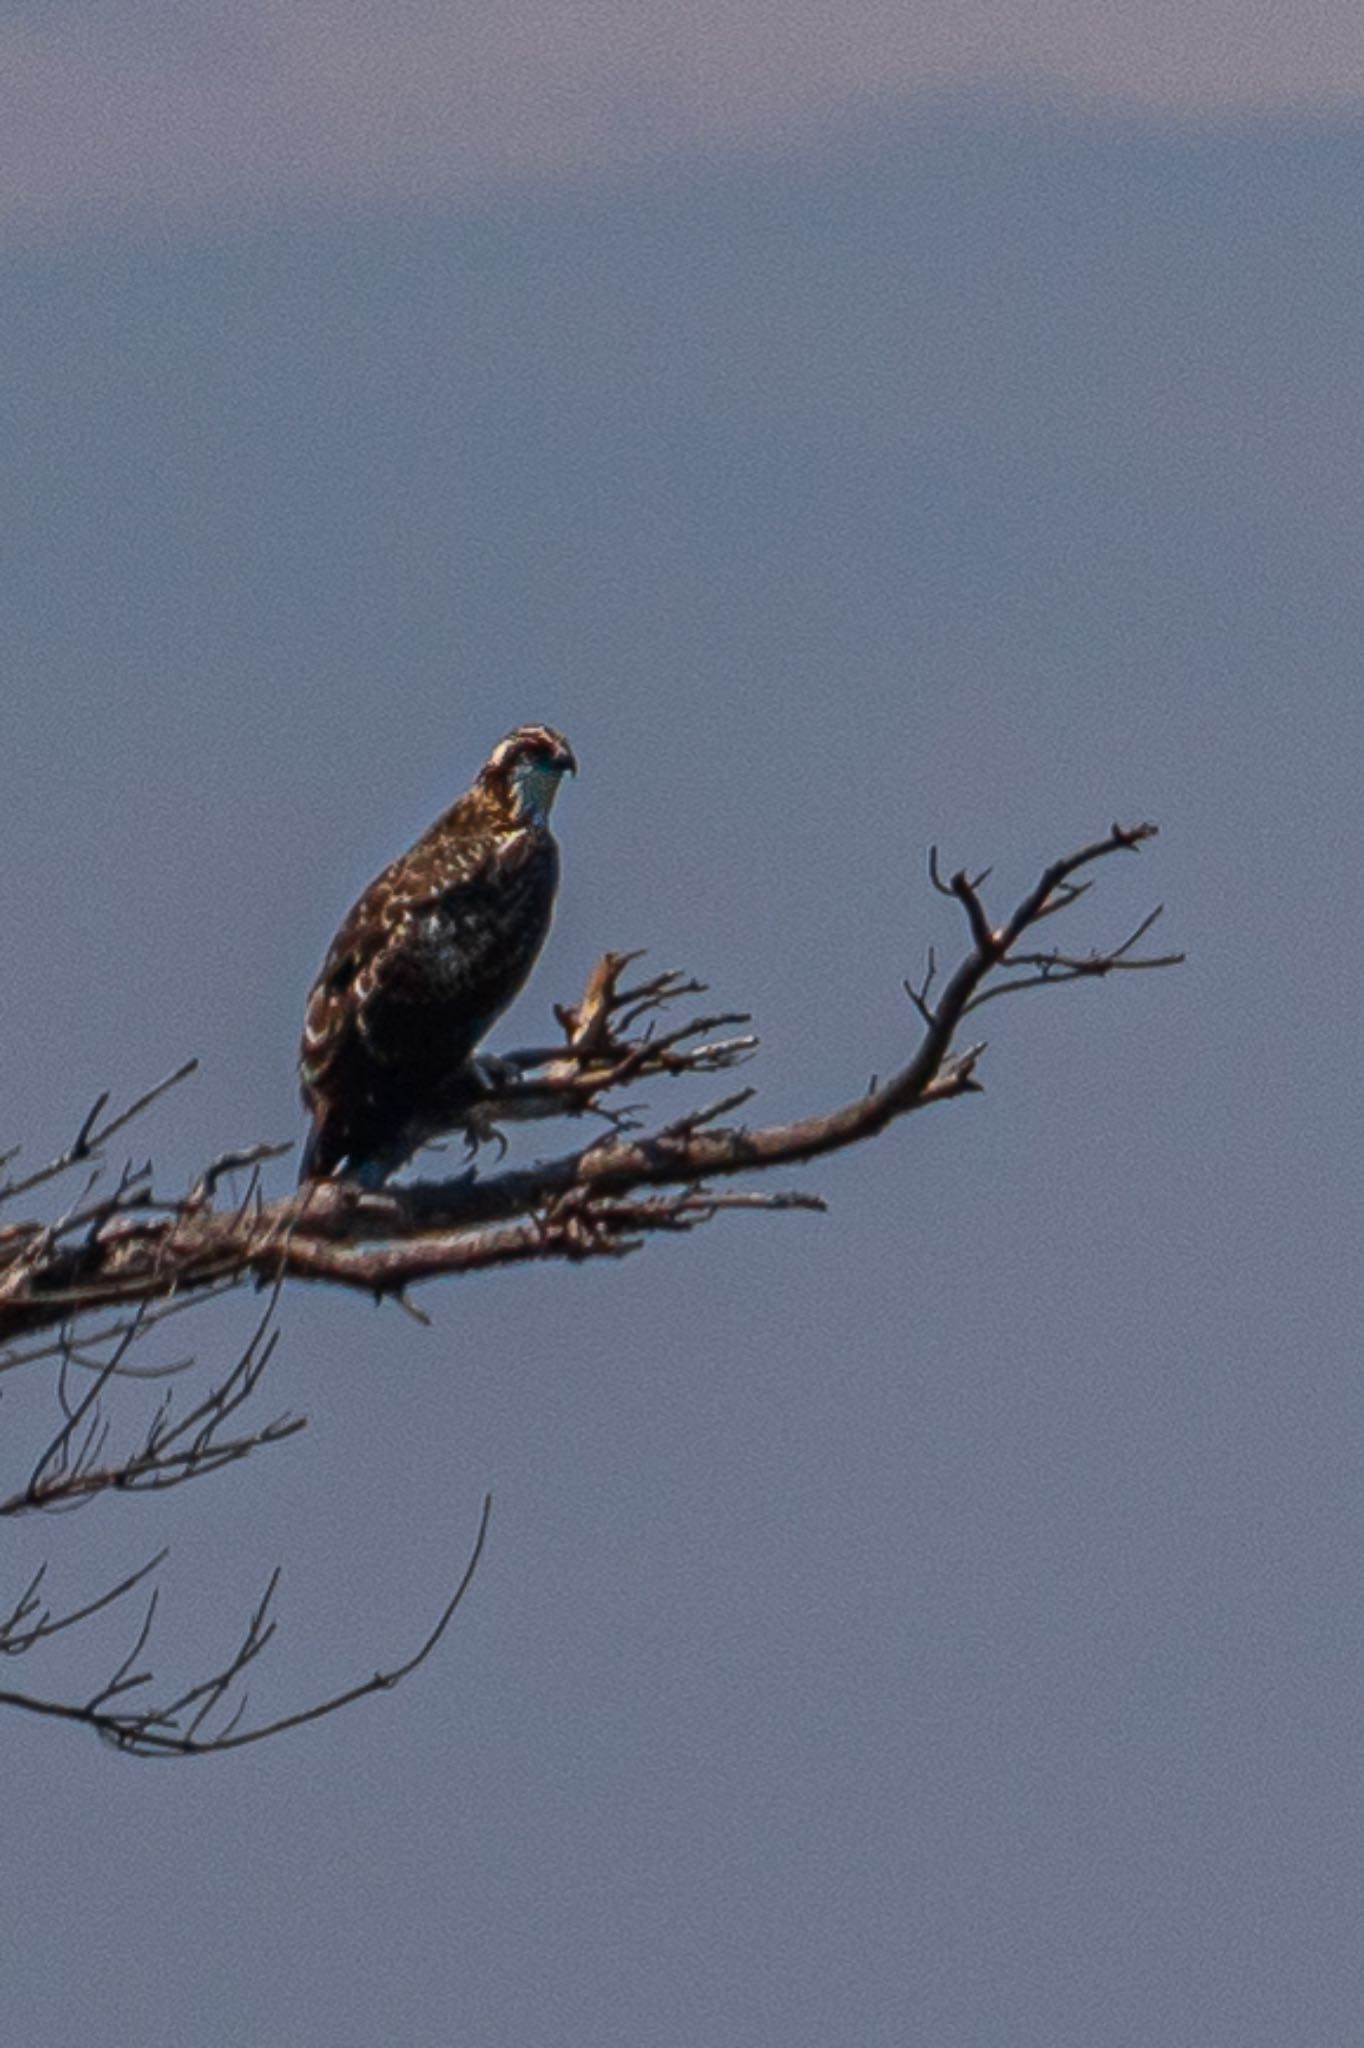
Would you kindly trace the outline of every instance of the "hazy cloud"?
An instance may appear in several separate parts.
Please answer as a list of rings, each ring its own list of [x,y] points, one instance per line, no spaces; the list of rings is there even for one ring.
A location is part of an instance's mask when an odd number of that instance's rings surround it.
[[[1337,107],[1364,97],[1364,13],[1353,0],[1302,0],[1247,9],[1243,0],[1042,0],[1025,10],[1004,0],[700,0],[552,0],[520,5],[477,0],[237,0],[233,9],[133,0],[37,5],[0,8],[0,66],[6,109],[0,128],[0,219],[12,232],[43,233],[91,222],[179,218],[303,204],[461,196],[518,176],[571,175],[693,150],[778,147],[868,102],[963,83],[1052,88],[1185,115]]]

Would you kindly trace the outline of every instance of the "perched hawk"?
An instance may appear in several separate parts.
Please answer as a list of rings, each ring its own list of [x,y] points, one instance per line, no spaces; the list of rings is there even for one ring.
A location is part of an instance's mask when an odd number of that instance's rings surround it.
[[[312,1119],[299,1179],[341,1175],[374,1187],[433,1135],[452,1127],[475,1093],[466,1064],[480,1040],[521,989],[549,930],[558,877],[559,853],[547,821],[562,774],[577,767],[570,745],[549,727],[528,724],[499,742],[472,785],[406,853],[390,864],[365,890],[340,927],[309,997],[300,1055],[301,1094]]]

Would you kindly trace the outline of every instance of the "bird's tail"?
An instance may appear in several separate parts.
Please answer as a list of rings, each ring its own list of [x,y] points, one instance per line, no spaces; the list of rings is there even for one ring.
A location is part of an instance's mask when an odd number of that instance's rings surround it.
[[[319,1111],[314,1117],[303,1145],[298,1174],[298,1184],[327,1177],[336,1165],[338,1156],[327,1132],[327,1118]]]
[[[377,1147],[344,1123],[318,1110],[303,1145],[297,1184],[326,1179],[342,1179],[372,1190],[381,1186],[391,1172],[408,1156],[412,1146],[401,1140],[395,1146]]]

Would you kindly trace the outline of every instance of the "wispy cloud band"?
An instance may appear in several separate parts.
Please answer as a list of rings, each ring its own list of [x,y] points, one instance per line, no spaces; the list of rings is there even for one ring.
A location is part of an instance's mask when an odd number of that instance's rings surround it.
[[[87,0],[28,7],[20,1],[0,24],[0,227],[39,236],[104,222],[224,216],[303,205],[462,197],[518,177],[585,173],[682,152],[779,145],[865,102],[971,82],[1056,89],[1176,114],[1203,116],[1296,108],[1322,111],[1364,101],[1364,11],[1355,0],[1302,0],[1250,9],[1240,0],[1010,0],[670,0],[236,0],[233,9],[153,0]]]

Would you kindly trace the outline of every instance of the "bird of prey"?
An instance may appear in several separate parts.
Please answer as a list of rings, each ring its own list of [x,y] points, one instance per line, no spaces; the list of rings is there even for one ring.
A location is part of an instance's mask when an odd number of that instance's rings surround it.
[[[567,740],[546,725],[525,725],[500,740],[468,791],[369,885],[343,921],[309,996],[300,1054],[301,1090],[311,1120],[299,1180],[338,1176],[376,1187],[428,1139],[458,1123],[479,1089],[468,1064],[480,1040],[521,989],[549,932],[560,860],[548,818],[562,775],[578,766]]]

